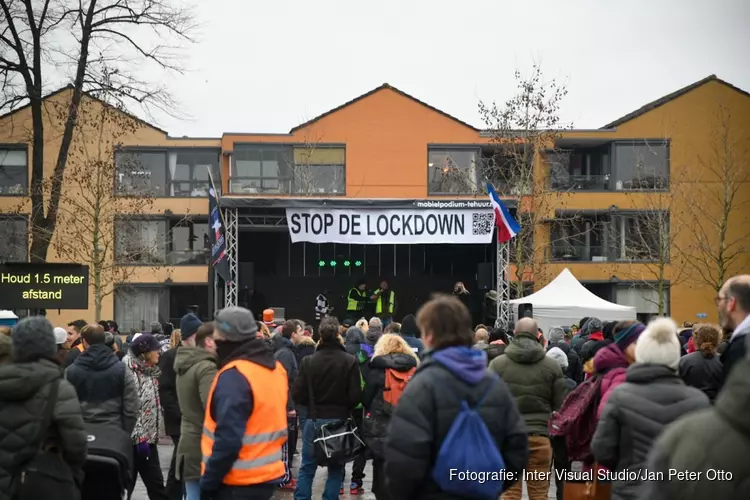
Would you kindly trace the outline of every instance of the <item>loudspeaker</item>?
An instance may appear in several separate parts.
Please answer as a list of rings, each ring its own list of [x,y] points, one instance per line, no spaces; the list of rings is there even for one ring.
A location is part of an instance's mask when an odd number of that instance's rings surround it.
[[[489,290],[493,288],[494,279],[493,272],[493,263],[478,263],[477,266],[477,274],[476,278],[477,284],[477,288],[481,290]]]
[[[518,305],[518,319],[527,317],[532,318],[533,316],[533,308],[532,304],[528,303],[522,303]]]
[[[250,290],[254,289],[254,262],[240,262],[238,265],[238,284],[239,290],[243,290],[248,289]]]

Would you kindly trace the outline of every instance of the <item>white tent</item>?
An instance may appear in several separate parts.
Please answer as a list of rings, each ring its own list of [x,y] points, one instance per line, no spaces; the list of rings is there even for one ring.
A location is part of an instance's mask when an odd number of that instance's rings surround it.
[[[576,323],[583,317],[597,317],[604,321],[627,320],[636,320],[636,311],[634,307],[615,304],[598,297],[583,286],[566,267],[558,276],[545,287],[537,292],[522,298],[509,301],[513,310],[517,312],[518,304],[528,303],[533,305],[533,315],[546,337],[551,326],[566,326]]]

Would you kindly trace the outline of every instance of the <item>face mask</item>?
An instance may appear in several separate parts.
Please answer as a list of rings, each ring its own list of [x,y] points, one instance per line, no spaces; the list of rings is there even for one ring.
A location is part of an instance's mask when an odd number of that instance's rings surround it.
[[[228,359],[229,359],[234,352],[238,347],[236,343],[223,340],[215,340],[216,352],[218,358],[221,363],[223,363]]]

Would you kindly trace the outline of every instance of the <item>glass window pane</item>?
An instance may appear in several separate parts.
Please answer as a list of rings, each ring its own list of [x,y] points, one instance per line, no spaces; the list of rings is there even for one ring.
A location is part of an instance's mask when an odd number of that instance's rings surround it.
[[[28,247],[27,220],[16,218],[0,218],[0,232],[3,236],[0,239],[0,262],[23,262],[27,261]]]
[[[160,220],[131,220],[118,220],[116,224],[116,257],[118,262],[138,264],[164,264],[166,255],[166,221]]]
[[[0,167],[5,166],[27,166],[27,154],[25,150],[14,150],[2,149],[0,152]]]
[[[294,178],[294,189],[295,193],[304,194],[345,194],[345,167],[342,165],[295,165]]]
[[[428,153],[428,170],[429,192],[435,194],[439,193],[470,194],[478,191],[478,181],[477,160],[478,150],[471,149],[459,150],[430,149]]]
[[[135,193],[148,194],[154,196],[163,196],[167,193],[165,188],[167,167],[166,162],[167,156],[165,152],[145,152],[123,151],[116,154],[117,167],[117,184],[119,192],[131,194]]]
[[[617,144],[615,148],[616,170],[618,189],[663,189],[667,187],[669,170],[668,157],[668,145],[663,144]]]
[[[114,299],[115,319],[122,333],[145,331],[149,324],[155,321],[164,322],[168,321],[168,307],[169,293],[165,287],[119,287],[115,290]]]
[[[239,177],[261,177],[261,164],[260,160],[243,160],[235,159],[234,163],[235,167],[235,171],[234,176]]]

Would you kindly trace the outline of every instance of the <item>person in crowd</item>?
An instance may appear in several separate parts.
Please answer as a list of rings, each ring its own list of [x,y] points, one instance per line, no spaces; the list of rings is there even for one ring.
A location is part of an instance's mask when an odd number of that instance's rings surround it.
[[[83,418],[86,423],[109,425],[120,428],[130,436],[135,428],[140,408],[138,394],[133,376],[119,360],[105,343],[106,334],[100,324],[90,324],[83,327],[81,335],[88,347],[65,372],[66,379],[73,385],[81,405]]]
[[[70,350],[67,343],[67,333],[65,329],[61,327],[54,327],[54,334],[57,347],[57,356],[61,366],[64,366],[67,355]]]
[[[129,353],[123,358],[122,362],[133,378],[135,382],[140,404],[135,426],[131,435],[134,445],[135,469],[146,487],[148,495],[150,500],[167,500],[159,457],[157,445],[159,438],[160,421],[162,420],[162,408],[159,396],[158,382],[161,372],[158,366],[160,356],[161,346],[153,335],[148,333],[135,337],[131,344]]]
[[[387,488],[390,500],[410,500],[447,497],[430,475],[435,464],[436,455],[461,408],[462,400],[476,403],[483,397],[482,404],[477,410],[502,454],[508,476],[502,488],[507,489],[513,484],[512,476],[520,474],[526,463],[528,455],[528,440],[523,420],[505,382],[487,372],[486,353],[472,348],[473,336],[471,319],[468,309],[457,297],[441,296],[428,301],[419,311],[417,321],[427,350],[416,373],[407,386],[392,415],[384,450],[385,463],[384,472],[387,479]],[[445,390],[448,385],[452,393]]]
[[[390,288],[386,280],[381,280],[379,287],[370,298],[375,304],[375,314],[381,321],[384,328],[388,326],[393,320],[393,318],[397,305],[395,292]]]
[[[504,353],[506,347],[510,342],[507,333],[501,328],[495,328],[491,330],[489,337],[489,345],[486,352],[487,352],[488,363],[500,356]]]
[[[750,498],[750,462],[746,459],[750,451],[750,428],[747,417],[750,412],[750,355],[737,362],[717,398],[714,406],[687,415],[668,426],[661,434],[651,449],[647,467],[649,471],[663,474],[664,478],[669,478],[670,471],[688,471],[700,475],[700,481],[674,479],[661,481],[650,481],[645,484],[640,498],[666,500],[730,500]],[[721,476],[716,475],[721,470]]]
[[[285,474],[281,489],[293,492],[296,487],[296,481],[293,477],[292,470],[292,465],[294,449],[289,449],[289,444],[296,443],[296,438],[292,438],[297,428],[297,418],[294,401],[291,396],[291,389],[299,371],[295,354],[295,345],[303,330],[299,322],[292,320],[287,320],[282,326],[281,334],[275,335],[272,339],[275,357],[282,365],[287,375],[289,397],[287,403],[288,433],[288,439],[283,448],[285,467]]]
[[[400,334],[401,330],[401,323],[396,322],[392,322],[388,324],[388,326],[384,329],[384,333],[396,334]]]
[[[646,471],[648,453],[664,427],[684,415],[711,406],[708,397],[699,390],[685,385],[676,373],[680,358],[680,345],[677,324],[670,318],[662,317],[651,321],[635,343],[635,363],[627,369],[626,381],[620,385],[612,392],[600,417],[591,444],[592,451],[596,462],[614,472],[627,471],[636,472],[638,477],[613,481],[612,500],[637,500],[644,497],[641,491],[644,481],[641,475]]]
[[[12,343],[11,336],[0,333],[0,364],[3,364],[12,362]]]
[[[334,318],[330,317],[323,320],[319,329],[321,339],[315,354],[306,358],[300,367],[300,372],[294,384],[292,394],[294,401],[308,408],[308,416],[303,431],[303,445],[297,485],[294,495],[295,500],[310,500],[312,496],[312,483],[317,468],[313,444],[318,426],[350,417],[354,408],[361,403],[361,380],[357,360],[349,354],[339,340],[338,329],[338,321]],[[330,464],[328,468],[328,474],[324,489],[324,499],[337,499],[344,476],[344,465]]]
[[[365,335],[361,329],[357,327],[352,327],[347,330],[344,342],[344,346],[347,352],[355,357],[358,363],[362,384],[367,379],[369,368],[369,362],[374,352],[374,345],[370,345]],[[366,458],[366,454],[362,454],[353,461],[352,468],[352,480],[350,484],[350,490],[351,494],[359,494],[363,492],[362,486],[365,475]],[[363,406],[360,402],[355,408],[352,415],[357,425],[361,427],[363,419]],[[344,494],[344,484],[343,481],[340,490],[340,494]]]
[[[356,321],[355,325],[359,328],[364,332],[368,331],[368,322],[366,318],[363,317]]]
[[[270,499],[285,475],[282,448],[287,439],[287,416],[288,384],[287,375],[283,367],[257,333],[256,323],[251,312],[245,308],[233,306],[220,310],[215,316],[213,336],[221,369],[215,378],[209,391],[201,443],[203,473],[200,480],[201,500],[212,500],[236,498]]]
[[[216,346],[213,339],[214,326],[212,322],[200,325],[192,335],[192,328],[184,329],[185,325],[181,322],[181,328],[184,332],[183,343],[175,358],[174,368],[176,372],[176,386],[178,401],[181,411],[180,440],[176,447],[176,478],[184,483],[186,500],[200,500],[201,453],[200,444],[206,407],[211,386],[219,368],[219,363],[216,354]]]
[[[324,289],[321,293],[317,295],[316,299],[315,312],[315,318],[316,324],[320,325],[320,321],[331,313],[333,309],[328,298],[329,293],[329,289]]]
[[[375,346],[374,356],[370,362],[370,370],[363,394],[363,403],[369,415],[368,420],[370,429],[367,433],[367,445],[373,458],[373,483],[372,490],[378,500],[385,500],[389,498],[386,485],[386,478],[384,474],[384,445],[388,432],[388,427],[391,415],[391,409],[387,407],[384,401],[384,392],[386,388],[386,371],[390,369],[399,372],[407,372],[417,367],[419,363],[417,355],[401,336],[394,334],[384,334]]]
[[[273,351],[272,333],[268,327],[264,322],[260,321],[256,321],[256,325],[258,329],[258,334],[261,339],[265,342],[269,349]]]
[[[586,330],[586,324],[590,318],[584,317],[579,321],[577,330],[570,342],[571,347],[580,355],[581,348],[588,339],[588,333]]]
[[[75,360],[85,349],[80,333],[82,328],[87,324],[85,320],[79,319],[67,324],[67,342],[69,350],[68,354],[66,356],[63,368],[66,368],[72,364]]]
[[[472,325],[478,323],[477,305],[474,298],[465,286],[463,282],[459,281],[454,284],[453,295],[461,301],[470,313],[471,321]]]
[[[724,369],[724,380],[726,380],[735,363],[745,357],[747,351],[745,339],[750,331],[750,275],[740,275],[730,278],[725,282],[716,298],[716,302],[719,314],[720,324],[725,334],[729,339],[729,343],[720,358]]]
[[[566,377],[573,380],[577,384],[583,382],[583,366],[580,358],[578,354],[565,340],[565,333],[563,328],[559,326],[552,326],[549,331],[549,336],[547,349],[550,350],[557,348],[563,352],[567,358],[566,368],[563,370]]]
[[[562,369],[565,381],[566,387],[570,390],[574,389],[577,385],[576,381],[568,375],[567,371],[569,366],[568,356],[565,353],[560,347],[553,347],[546,352],[546,356],[549,357],[558,363]]]
[[[474,333],[474,348],[485,351],[489,348],[489,334],[486,328],[477,328]]]
[[[586,359],[591,359],[590,351],[596,343],[605,339],[604,332],[604,328],[605,324],[600,321],[599,318],[589,318],[586,324],[585,334],[586,341],[579,345],[581,350],[577,351],[581,358]]]
[[[723,367],[716,351],[721,334],[716,326],[708,324],[698,324],[693,327],[693,339],[697,350],[682,357],[679,364],[679,375],[687,385],[699,389],[705,393],[713,404],[723,383]]]
[[[24,465],[37,455],[41,446],[56,449],[71,471],[79,486],[83,479],[83,468],[87,453],[87,439],[80,407],[74,388],[63,378],[57,355],[57,347],[52,325],[45,317],[33,316],[21,320],[13,329],[11,339],[14,358],[12,362],[0,365],[0,477],[0,498],[7,499],[14,498],[11,489]],[[40,428],[49,403],[53,405],[49,431]],[[54,400],[49,399],[54,389],[58,393]],[[41,444],[39,438],[43,431],[45,437]]]
[[[313,333],[308,330],[304,330],[303,334],[297,340],[294,350],[298,368],[300,366],[303,359],[308,356],[314,354],[316,346],[316,344],[312,337]]]
[[[0,325],[0,335],[5,335],[3,336],[11,337],[11,328],[8,326],[4,325]]]
[[[607,401],[614,389],[626,380],[627,368],[635,362],[635,355],[636,343],[641,334],[645,331],[645,327],[642,323],[635,321],[626,321],[616,324],[614,331],[614,341],[600,348],[601,344],[593,347],[597,350],[593,360],[594,373],[602,377],[600,392],[600,401],[597,413],[599,419]],[[610,342],[606,340],[602,342]]]
[[[529,455],[525,469],[533,471],[549,471],[552,460],[552,453],[550,441],[548,437],[548,421],[552,412],[559,409],[568,391],[561,367],[554,359],[545,356],[545,351],[537,338],[537,323],[531,318],[522,318],[515,324],[514,339],[506,349],[504,354],[490,363],[489,370],[497,374],[507,383],[524,419],[528,433]],[[527,480],[527,488],[530,500],[546,500],[550,481],[542,479]],[[520,500],[522,496],[522,480],[504,493],[503,500]]]
[[[354,326],[349,328],[346,332],[345,337],[345,348],[348,353],[356,357],[361,350],[361,346],[365,343],[365,335],[363,330],[357,326]]]
[[[400,334],[420,359],[424,350],[424,344],[420,338],[421,334],[417,325],[416,317],[412,314],[408,314],[402,319],[401,326],[401,330]]]
[[[371,348],[368,349],[368,353],[371,357],[374,347],[379,339],[383,334],[383,324],[379,317],[372,317],[368,323],[368,328],[366,332],[365,339],[365,344]]]
[[[348,291],[347,298],[347,303],[345,315],[347,319],[353,322],[364,314],[366,305],[369,300],[366,289],[367,289],[366,280],[363,278],[358,280],[355,286]]]

